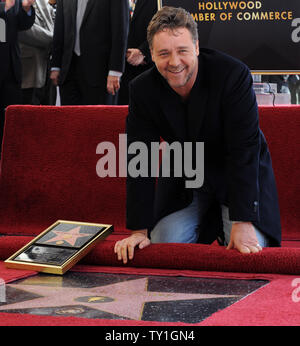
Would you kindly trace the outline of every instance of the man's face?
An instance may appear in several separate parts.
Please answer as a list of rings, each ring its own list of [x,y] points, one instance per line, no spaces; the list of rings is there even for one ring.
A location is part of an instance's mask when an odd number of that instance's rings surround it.
[[[187,97],[196,79],[198,68],[198,60],[199,50],[198,41],[194,45],[190,32],[185,28],[179,28],[173,31],[166,30],[156,33],[153,38],[151,53],[152,54],[152,58],[158,70],[176,92],[183,97]]]

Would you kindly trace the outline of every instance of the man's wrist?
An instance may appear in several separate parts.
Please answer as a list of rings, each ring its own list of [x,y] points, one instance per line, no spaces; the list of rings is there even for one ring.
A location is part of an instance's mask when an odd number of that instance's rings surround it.
[[[146,236],[148,236],[148,230],[146,229],[142,229],[140,230],[136,230],[132,231],[132,234],[136,234],[141,233],[145,235]]]
[[[119,79],[122,75],[122,72],[111,70],[110,69],[108,76],[112,76],[119,77]]]

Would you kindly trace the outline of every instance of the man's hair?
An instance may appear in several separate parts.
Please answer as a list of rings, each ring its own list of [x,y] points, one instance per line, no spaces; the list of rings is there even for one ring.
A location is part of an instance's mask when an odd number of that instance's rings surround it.
[[[191,34],[192,40],[195,45],[198,40],[198,29],[197,24],[189,13],[185,9],[181,8],[177,8],[168,6],[165,6],[155,14],[152,19],[148,26],[147,31],[147,38],[150,49],[152,49],[153,39],[155,34],[162,31],[167,30],[175,31],[180,28],[185,28],[189,30]]]

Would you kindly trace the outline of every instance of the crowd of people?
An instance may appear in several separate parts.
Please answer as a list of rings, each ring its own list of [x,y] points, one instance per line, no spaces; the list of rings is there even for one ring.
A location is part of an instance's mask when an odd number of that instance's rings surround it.
[[[129,103],[128,88],[129,81],[152,65],[150,53],[147,42],[147,26],[157,9],[157,0],[76,0],[72,1],[62,0],[0,0],[0,16],[6,23],[6,42],[0,42],[0,98],[1,138],[3,129],[5,109],[8,105],[17,104],[46,105],[92,105],[96,104],[125,105]]]
[[[22,67],[22,72],[17,81],[21,88],[21,97],[17,100],[9,100],[4,102],[3,106],[16,103],[40,105],[56,105],[56,90],[58,85],[61,105],[112,104],[128,104],[128,85],[129,81],[152,65],[150,53],[147,42],[146,33],[148,23],[157,10],[157,0],[106,0],[102,1],[90,0],[61,1],[51,0],[37,0],[29,2],[32,8],[28,17],[35,22],[25,27],[16,26],[13,30],[19,31],[18,36],[13,37],[7,32],[6,50],[11,50],[14,45],[16,53],[13,59],[10,53],[10,60],[18,60]],[[17,13],[24,15],[24,7],[21,0],[6,0],[1,4],[0,15],[8,24]],[[16,69],[12,64],[12,71]],[[2,49],[0,55],[2,61]]]

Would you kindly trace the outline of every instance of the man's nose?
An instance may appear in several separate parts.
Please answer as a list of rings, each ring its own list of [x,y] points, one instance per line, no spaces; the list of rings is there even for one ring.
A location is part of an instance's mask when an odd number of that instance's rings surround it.
[[[180,65],[180,61],[179,57],[177,53],[173,53],[170,55],[169,64],[169,65],[173,66],[177,66]]]

